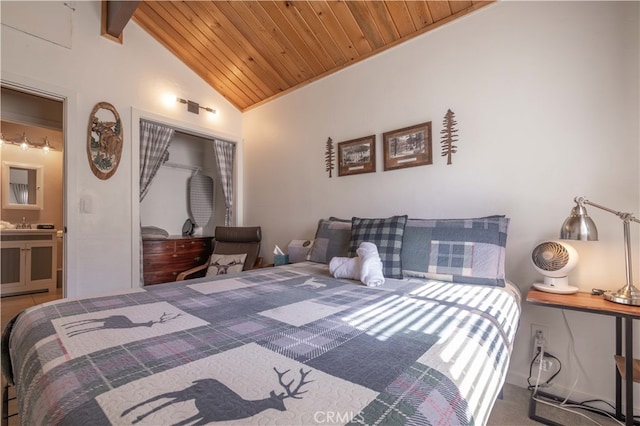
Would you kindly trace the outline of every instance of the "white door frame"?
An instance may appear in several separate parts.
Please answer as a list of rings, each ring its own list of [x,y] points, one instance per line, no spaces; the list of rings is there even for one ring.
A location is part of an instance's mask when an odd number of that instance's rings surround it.
[[[76,167],[70,167],[73,155],[69,155],[70,140],[74,138],[71,129],[78,129],[77,110],[78,96],[76,91],[9,72],[3,70],[0,84],[4,87],[46,98],[63,102],[63,225],[64,239],[62,257],[62,287],[63,297],[71,297],[78,294],[77,272],[78,268],[77,261],[78,257],[77,250],[77,229],[69,227],[69,223],[78,223],[78,211],[73,207],[77,205],[77,176]]]
[[[131,168],[132,181],[131,186],[131,212],[132,260],[131,269],[132,273],[131,278],[132,287],[142,287],[140,272],[141,251],[140,238],[140,203],[139,199],[140,187],[139,183],[140,155],[140,120],[146,120],[165,125],[183,133],[208,139],[222,139],[236,144],[236,165],[234,173],[235,198],[236,204],[234,214],[237,224],[241,226],[242,210],[242,144],[234,136],[190,123],[185,122],[132,107],[131,112]]]

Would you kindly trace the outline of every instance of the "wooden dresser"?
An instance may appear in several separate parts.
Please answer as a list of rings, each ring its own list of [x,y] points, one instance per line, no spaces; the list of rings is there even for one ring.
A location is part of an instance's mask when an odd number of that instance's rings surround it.
[[[149,285],[175,281],[179,273],[206,262],[212,251],[212,243],[213,237],[196,236],[192,237],[175,236],[171,236],[166,239],[143,240],[143,268],[144,284]]]

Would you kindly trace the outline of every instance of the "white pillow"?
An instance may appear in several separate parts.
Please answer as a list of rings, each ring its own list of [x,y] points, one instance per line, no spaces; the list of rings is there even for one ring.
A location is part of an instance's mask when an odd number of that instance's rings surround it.
[[[206,276],[217,275],[221,275],[242,272],[247,253],[242,254],[234,254],[228,255],[216,254],[212,254]]]

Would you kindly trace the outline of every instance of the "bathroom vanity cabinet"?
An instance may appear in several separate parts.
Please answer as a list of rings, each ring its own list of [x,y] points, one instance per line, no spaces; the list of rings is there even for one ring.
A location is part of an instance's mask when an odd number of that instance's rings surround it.
[[[57,243],[56,230],[19,229],[15,230],[0,230],[0,263],[0,286],[2,296],[34,292],[46,291],[53,292],[56,286],[57,258]]]

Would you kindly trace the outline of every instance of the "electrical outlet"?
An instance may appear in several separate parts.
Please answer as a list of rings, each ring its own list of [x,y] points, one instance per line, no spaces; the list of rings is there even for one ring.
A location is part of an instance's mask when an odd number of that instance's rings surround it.
[[[553,361],[551,358],[547,357],[543,359],[542,364],[541,370],[544,372],[550,371],[553,363]]]
[[[541,348],[548,349],[549,336],[548,327],[536,324],[531,324],[532,355],[531,359],[533,360],[536,356]],[[536,364],[542,359],[542,355],[536,359],[535,364]],[[543,362],[543,367],[545,365]]]

